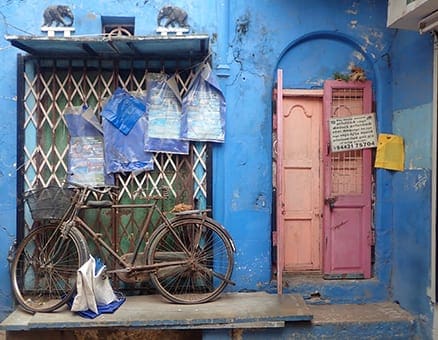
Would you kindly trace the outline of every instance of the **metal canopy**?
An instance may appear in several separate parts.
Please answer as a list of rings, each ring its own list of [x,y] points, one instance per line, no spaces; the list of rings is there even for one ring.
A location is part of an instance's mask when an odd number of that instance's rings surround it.
[[[32,55],[42,57],[57,57],[80,58],[88,57],[123,58],[174,59],[182,59],[201,60],[208,56],[209,50],[209,37],[205,34],[198,34],[196,35],[169,36],[161,36],[157,35],[149,36],[119,36],[77,37],[73,36],[69,37],[25,36],[5,36],[6,40],[10,41],[12,45]]]

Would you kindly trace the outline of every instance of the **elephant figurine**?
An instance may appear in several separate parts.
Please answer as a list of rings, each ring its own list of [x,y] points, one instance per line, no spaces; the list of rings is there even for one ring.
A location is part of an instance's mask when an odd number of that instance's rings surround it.
[[[43,14],[44,22],[43,26],[51,26],[54,24],[57,26],[62,26],[69,27],[73,26],[74,18],[73,14],[71,10],[68,6],[60,5],[54,5],[46,8]],[[63,19],[68,18],[67,22]]]
[[[170,25],[174,28],[176,24],[183,28],[188,27],[187,20],[188,16],[185,10],[178,7],[174,6],[167,5],[167,6],[162,7],[158,14],[157,19],[157,24],[160,28],[162,19],[167,19],[164,25],[166,28]]]

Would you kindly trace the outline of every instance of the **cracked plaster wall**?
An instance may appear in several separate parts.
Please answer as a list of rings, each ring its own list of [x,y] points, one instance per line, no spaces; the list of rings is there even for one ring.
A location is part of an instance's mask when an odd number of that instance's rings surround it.
[[[294,1],[213,1],[177,0],[172,3],[183,8],[189,13],[189,23],[194,32],[210,34],[214,67],[225,65],[220,81],[227,100],[226,143],[214,146],[214,216],[225,225],[235,240],[237,249],[234,279],[237,283],[236,289],[268,289],[271,276],[271,251],[272,173],[271,166],[272,94],[277,66],[285,69],[285,87],[308,88],[320,88],[324,79],[331,78],[335,71],[346,72],[351,63],[364,67],[369,78],[373,80],[379,131],[390,132],[393,127],[393,110],[397,128],[404,132],[412,110],[417,110],[426,122],[432,94],[416,88],[430,69],[431,44],[426,37],[407,35],[386,28],[386,2],[374,0],[346,0],[333,2],[324,0]],[[0,43],[0,62],[3,66],[0,76],[0,107],[2,112],[0,162],[0,275],[7,276],[7,250],[15,232],[16,121],[15,56],[18,51],[1,38]],[[166,2],[159,0],[99,0],[95,1],[71,0],[63,2],[71,6],[75,15],[76,35],[98,34],[100,30],[100,15],[134,16],[137,36],[154,33],[157,10]],[[380,170],[377,174],[377,201],[375,222],[378,234],[376,272],[386,287],[390,283],[392,263],[401,268],[404,262],[393,249],[392,229],[395,222],[403,220],[403,209],[395,219],[392,210],[405,208],[392,197],[393,175]],[[0,5],[0,36],[7,34],[40,34],[41,14],[48,3],[28,0],[9,0]],[[408,152],[414,168],[428,165],[421,145],[415,146],[408,137]],[[0,311],[11,308],[10,288],[6,279],[0,283]],[[362,298],[382,298],[381,286],[373,286],[354,293],[350,300]],[[427,198],[427,191],[412,199],[415,207],[422,206]],[[425,132],[421,126],[409,133],[413,140]],[[415,47],[415,57],[421,61],[416,62],[404,53]],[[334,298],[345,298],[343,289],[337,289],[332,293]],[[399,234],[403,241],[412,241],[411,236]],[[402,297],[411,288],[398,290]],[[401,200],[411,193],[400,192]],[[412,229],[418,228],[418,221],[413,221]],[[423,244],[427,235],[418,236]],[[425,211],[421,219],[428,220]],[[427,273],[426,262],[421,266]],[[399,74],[393,75],[395,69]]]

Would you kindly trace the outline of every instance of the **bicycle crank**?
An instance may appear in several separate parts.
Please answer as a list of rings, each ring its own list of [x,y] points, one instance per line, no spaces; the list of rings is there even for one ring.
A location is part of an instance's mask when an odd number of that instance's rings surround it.
[[[124,282],[129,283],[135,283],[147,281],[151,278],[148,272],[131,270],[124,268],[117,268],[111,272],[116,273],[117,277]],[[133,266],[139,266],[143,265],[146,261],[144,252],[137,253],[137,257]],[[124,261],[131,263],[134,253],[127,253],[121,256]]]

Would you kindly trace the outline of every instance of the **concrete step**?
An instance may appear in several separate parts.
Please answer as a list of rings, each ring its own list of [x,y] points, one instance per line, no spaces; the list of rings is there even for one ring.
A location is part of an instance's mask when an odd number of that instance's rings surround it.
[[[313,316],[312,320],[308,322],[287,322],[283,328],[257,329],[210,330],[204,331],[202,340],[243,339],[311,339],[346,340],[357,339],[364,340],[420,339],[416,333],[416,327],[415,318],[397,304],[389,302],[361,304],[340,304],[332,305],[312,304],[308,305],[310,311]]]
[[[313,317],[311,334],[317,338],[336,339],[414,339],[416,330],[414,317],[395,303],[387,302],[381,303],[365,304],[357,305],[353,304],[321,305],[310,305],[309,307]],[[306,329],[302,331],[306,334]]]

